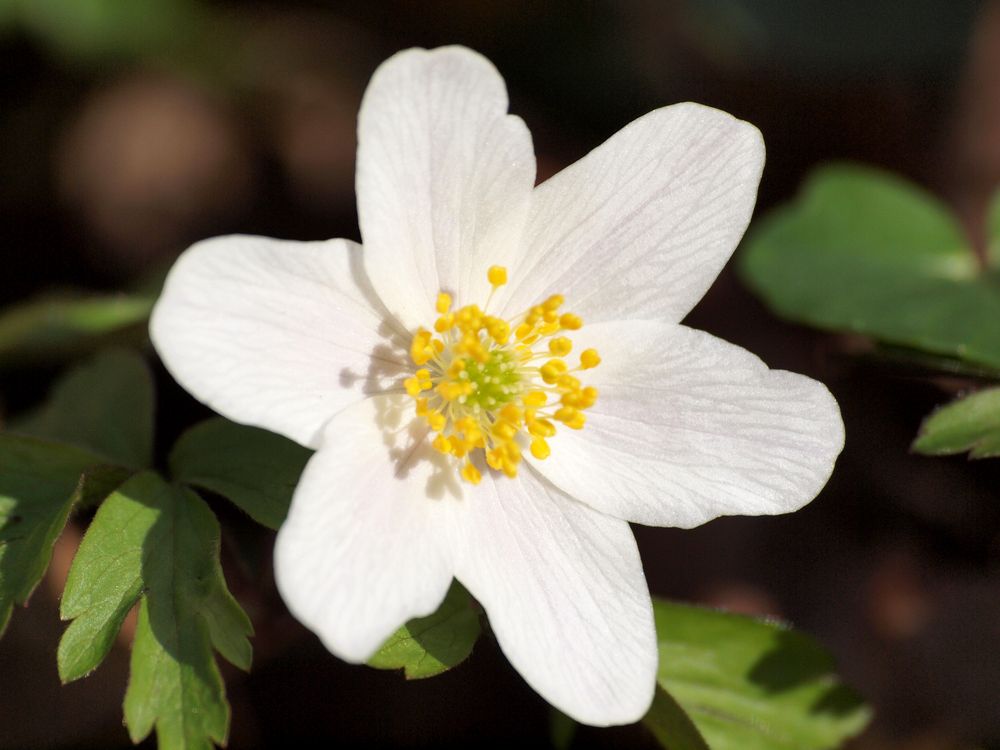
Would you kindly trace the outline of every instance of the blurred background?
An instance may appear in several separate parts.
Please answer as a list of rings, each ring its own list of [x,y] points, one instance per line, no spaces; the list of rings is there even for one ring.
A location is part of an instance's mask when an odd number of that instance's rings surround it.
[[[173,258],[193,240],[241,231],[295,239],[358,238],[353,187],[356,111],[368,77],[379,62],[401,47],[460,43],[485,53],[507,78],[512,111],[525,118],[534,136],[541,180],[573,161],[637,116],[668,103],[693,99],[731,112],[761,128],[769,152],[757,212],[791,198],[805,175],[820,162],[847,158],[885,167],[922,183],[954,208],[976,246],[982,246],[985,203],[1000,180],[1000,3],[969,0],[691,0],[346,2],[337,0],[236,2],[187,0],[0,0],[0,308],[45,291],[154,289]],[[908,449],[923,416],[969,383],[878,358],[859,342],[782,323],[745,290],[729,267],[687,321],[757,353],[772,366],[804,372],[827,383],[842,404],[848,444],[828,489],[806,509],[788,517],[720,519],[694,531],[637,529],[651,591],[662,596],[784,618],[822,640],[837,656],[843,676],[872,702],[877,717],[854,750],[1000,749],[1000,464],[914,456]],[[230,747],[272,747],[281,742],[455,746],[546,741],[551,712],[484,637],[467,663],[436,679],[407,684],[400,675],[341,664],[286,613],[269,578],[272,536],[220,503],[227,579],[257,627],[253,672],[225,671],[233,715]],[[82,528],[71,526],[57,548],[52,570],[27,609],[17,611],[0,646],[0,748],[130,746],[120,718],[127,671],[127,637],[94,676],[62,689],[56,674],[57,596]],[[41,400],[59,366],[0,362],[0,420]],[[158,442],[167,447],[184,427],[207,414],[158,369]],[[574,747],[655,746],[643,729],[579,730]]]

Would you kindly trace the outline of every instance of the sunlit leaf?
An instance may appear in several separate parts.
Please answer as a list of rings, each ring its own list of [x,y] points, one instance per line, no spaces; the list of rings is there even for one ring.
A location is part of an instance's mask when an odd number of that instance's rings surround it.
[[[140,609],[131,660],[131,674],[125,701],[125,716],[131,738],[138,743],[155,728],[161,750],[206,748],[226,742],[230,712],[212,648],[238,667],[248,669],[252,652],[247,637],[253,632],[246,615],[228,591],[219,562],[219,526],[209,507],[193,493],[168,483],[148,471],[130,479],[103,503],[91,524],[73,563],[62,602],[61,616],[73,620],[63,636],[57,659],[63,681],[77,679],[97,667],[106,655],[127,612],[139,601]]]
[[[56,383],[47,402],[35,413],[15,424],[16,432],[73,444],[103,456],[106,462],[137,468],[149,467],[152,457],[154,388],[145,361],[138,354],[125,350],[108,350],[97,355],[71,370]]]
[[[56,296],[43,296],[0,311],[0,367],[35,363],[41,361],[64,361],[113,343],[143,343],[147,336],[145,324],[153,303],[153,297],[115,295],[80,297]]]
[[[970,458],[1000,457],[1000,388],[991,388],[974,394],[939,409],[924,421],[913,447],[916,452],[932,455],[954,454],[969,451]]]
[[[176,480],[215,492],[229,499],[259,523],[276,530],[285,519],[293,491],[312,452],[288,439],[265,430],[236,424],[221,418],[214,418],[203,422],[188,430],[175,444],[170,456],[170,468]]]
[[[9,620],[14,604],[25,603],[47,569],[55,542],[62,531],[74,502],[83,495],[92,498],[95,491],[86,478],[87,469],[100,463],[100,457],[81,449],[32,438],[0,433],[0,635]],[[110,489],[105,481],[97,483],[103,488]]]
[[[458,665],[470,655],[481,630],[478,612],[473,608],[471,600],[465,589],[455,580],[446,597],[436,612],[426,617],[411,620],[390,637],[369,662],[371,666],[382,669],[403,669],[407,679],[418,679],[436,676]]]
[[[658,684],[651,708],[643,719],[643,723],[648,727],[661,745],[668,750],[711,750],[691,719],[676,700]]]
[[[833,330],[857,332],[885,342],[1000,368],[1000,288],[994,275],[984,271],[953,217],[933,197],[900,179],[872,169],[840,165],[819,170],[808,181],[796,201],[773,212],[752,230],[740,261],[742,276],[779,316]]]
[[[864,728],[871,714],[860,698],[837,678],[831,656],[811,638],[776,623],[716,611],[654,600],[654,609],[659,645],[658,683],[686,711],[712,750],[822,750],[835,747]]]

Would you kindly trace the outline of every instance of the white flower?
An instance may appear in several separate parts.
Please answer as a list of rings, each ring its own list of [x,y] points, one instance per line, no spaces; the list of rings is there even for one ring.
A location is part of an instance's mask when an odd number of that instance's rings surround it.
[[[629,522],[690,528],[723,514],[773,514],[799,509],[822,489],[844,440],[838,406],[824,386],[806,377],[769,368],[739,347],[678,324],[709,287],[741,238],[751,215],[765,152],[757,129],[718,110],[688,103],[657,109],[627,126],[585,157],[536,188],[531,136],[521,119],[508,114],[504,82],[489,61],[463,47],[400,52],[376,70],[360,111],[356,188],[363,247],[350,241],[296,242],[240,236],[211,239],[189,249],[173,267],[151,321],[152,338],[169,371],[192,394],[232,420],[268,428],[317,450],[303,474],[275,548],[277,583],[288,606],[338,657],[362,663],[405,620],[434,612],[455,576],[480,601],[504,654],[536,691],[571,717],[596,726],[636,721],[646,712],[653,695],[657,654],[649,594]]]

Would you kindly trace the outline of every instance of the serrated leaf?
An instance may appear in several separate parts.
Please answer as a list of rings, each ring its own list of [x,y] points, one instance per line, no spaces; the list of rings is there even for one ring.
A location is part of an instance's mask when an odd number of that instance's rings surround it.
[[[111,349],[100,353],[70,370],[57,381],[47,401],[38,411],[14,424],[16,432],[72,444],[102,456],[105,462],[137,469],[149,467],[152,457],[154,392],[150,373],[142,357],[131,351]]]
[[[930,195],[901,179],[867,167],[840,165],[821,169],[809,178],[796,201],[778,209],[754,227],[739,260],[742,277],[778,315],[827,329],[860,333],[881,341],[997,368],[1000,364],[1000,290],[994,275],[983,271],[954,218]]]
[[[312,451],[288,439],[265,430],[236,424],[222,418],[213,418],[200,423],[184,433],[174,446],[170,456],[170,469],[175,480],[212,491],[227,498],[264,526],[277,529],[285,519],[293,491]]]
[[[945,455],[969,451],[972,458],[1000,457],[1000,388],[992,388],[976,393],[939,409],[924,421],[913,447],[916,452],[931,455]]]
[[[63,598],[61,616],[73,620],[60,642],[58,664],[63,681],[75,680],[95,668],[104,659],[127,612],[140,600],[140,611],[131,660],[131,676],[125,700],[125,716],[131,738],[138,743],[155,728],[161,750],[208,748],[226,741],[230,713],[213,648],[238,667],[249,669],[251,623],[227,589],[219,562],[219,525],[208,506],[191,491],[167,483],[151,471],[133,477],[103,502],[86,534],[72,565]]]
[[[46,295],[5,309],[0,315],[0,367],[6,367],[52,361],[64,361],[110,344],[141,343],[148,338],[145,327],[155,296],[103,295],[83,296]]]
[[[652,705],[642,721],[662,746],[668,750],[711,750],[691,719],[672,696],[658,684]]]
[[[659,646],[658,684],[686,711],[712,750],[822,750],[839,747],[843,741],[859,732],[868,722],[871,714],[860,698],[837,678],[831,656],[814,639],[776,623],[653,599]]]
[[[470,655],[481,630],[479,615],[474,608],[469,594],[457,581],[453,582],[444,600],[435,613],[426,617],[413,619],[392,635],[371,659],[368,665],[381,669],[403,669],[407,679],[421,679],[436,676],[458,665]]]
[[[0,433],[0,635],[5,630],[14,604],[25,603],[47,569],[55,542],[65,525],[70,511],[77,498],[94,494],[93,486],[84,478],[87,470],[102,459],[84,450],[33,438]]]

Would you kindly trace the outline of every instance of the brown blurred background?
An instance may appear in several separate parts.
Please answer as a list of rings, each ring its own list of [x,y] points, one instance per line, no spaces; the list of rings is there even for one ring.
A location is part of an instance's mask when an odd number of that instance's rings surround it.
[[[52,288],[120,289],[154,284],[178,252],[199,237],[239,231],[296,239],[358,238],[353,191],[354,126],[360,95],[377,62],[402,47],[462,43],[488,55],[507,78],[512,110],[524,118],[534,134],[541,179],[576,159],[629,121],[655,107],[687,99],[718,106],[759,126],[769,151],[758,210],[786,201],[817,162],[846,158],[881,165],[923,183],[953,206],[980,247],[984,205],[1000,178],[1000,3],[969,0],[631,0],[595,2],[504,0],[398,2],[130,0],[0,0],[0,307]],[[688,321],[756,352],[772,365],[808,373],[826,382],[842,402],[848,446],[829,487],[805,511],[782,518],[720,519],[694,531],[637,529],[651,589],[655,594],[783,617],[817,636],[837,654],[844,676],[870,699],[878,716],[855,750],[1000,748],[1000,463],[916,457],[907,450],[923,415],[969,383],[874,357],[864,345],[780,323],[740,286],[730,267]],[[219,502],[227,577],[257,627],[253,673],[227,672],[234,748],[308,746],[337,739],[349,745],[467,746],[547,741],[550,710],[504,662],[494,643],[484,637],[467,663],[442,677],[409,685],[399,675],[343,665],[286,614],[268,574],[271,537]],[[128,670],[124,644],[92,678],[59,688],[54,657],[58,635],[57,594],[81,527],[71,527],[59,545],[50,576],[0,641],[0,747],[127,747],[120,708]],[[0,369],[0,414],[15,414],[41,399],[57,369]],[[158,370],[160,448],[205,412]],[[573,747],[653,746],[640,727],[604,731],[581,729]]]

